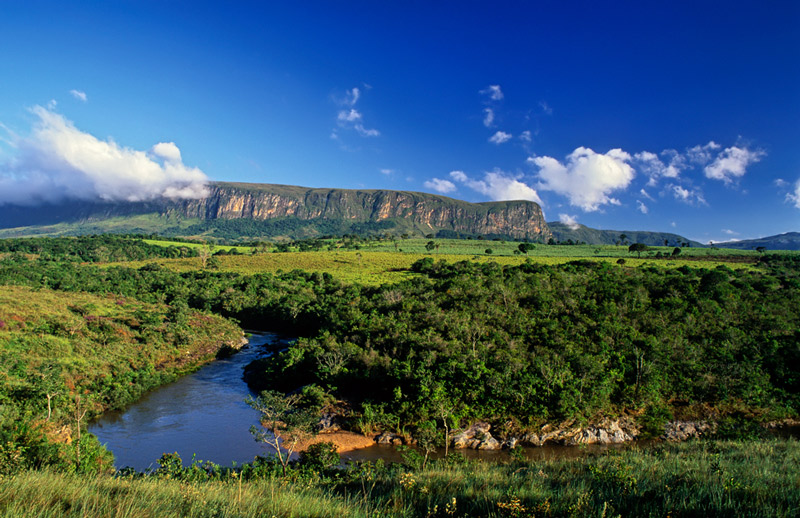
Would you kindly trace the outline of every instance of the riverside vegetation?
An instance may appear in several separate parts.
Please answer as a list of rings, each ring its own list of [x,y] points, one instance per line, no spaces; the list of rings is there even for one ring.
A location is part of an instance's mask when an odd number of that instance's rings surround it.
[[[320,272],[241,273],[204,268],[174,272],[162,257],[200,254],[190,246],[163,247],[132,238],[106,236],[76,239],[0,241],[0,334],[2,389],[0,512],[10,515],[251,516],[271,513],[280,516],[382,515],[391,516],[524,516],[711,515],[792,516],[800,504],[795,468],[800,454],[795,440],[724,441],[730,437],[761,434],[760,422],[798,416],[800,279],[797,254],[751,256],[757,265],[734,269],[727,266],[666,268],[655,262],[635,268],[612,261],[547,264],[521,258],[518,264],[434,261],[433,255],[414,262],[402,281],[377,285],[346,283]],[[164,457],[156,474],[108,478],[109,456],[82,430],[88,413],[127,404],[144,391],[210,358],[222,339],[233,344],[241,333],[226,318],[253,328],[282,327],[302,336],[288,351],[250,366],[247,373],[254,385],[288,391],[302,387],[306,407],[337,409],[350,427],[366,432],[389,431],[426,440],[426,448],[442,447],[443,431],[486,419],[504,434],[520,433],[550,422],[590,423],[605,417],[630,416],[646,434],[656,435],[671,418],[718,418],[718,441],[661,446],[570,461],[486,465],[447,459],[423,465],[411,449],[403,466],[360,464],[341,471],[329,469],[320,450],[283,473],[279,464],[263,460],[237,471],[198,463],[184,468],[175,457]],[[98,263],[144,259],[132,267]]]

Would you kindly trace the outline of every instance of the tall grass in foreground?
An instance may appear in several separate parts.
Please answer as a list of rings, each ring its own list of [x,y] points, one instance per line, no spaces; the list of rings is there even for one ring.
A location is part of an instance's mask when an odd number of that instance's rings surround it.
[[[296,471],[286,479],[275,477],[241,482],[235,477],[204,482],[168,478],[114,478],[99,476],[85,477],[44,472],[26,472],[0,480],[0,516],[227,517],[348,517],[353,516],[418,517],[528,517],[615,516],[702,517],[712,516],[783,517],[800,516],[800,444],[795,440],[758,442],[699,442],[661,445],[642,450],[634,449],[577,459],[540,462],[517,461],[501,464],[455,460],[435,462],[429,470],[417,471],[405,465],[379,466],[364,464],[322,474]]]

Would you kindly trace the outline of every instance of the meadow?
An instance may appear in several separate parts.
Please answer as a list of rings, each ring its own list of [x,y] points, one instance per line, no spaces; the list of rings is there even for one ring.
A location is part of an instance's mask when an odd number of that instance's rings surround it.
[[[795,440],[776,440],[759,443],[730,441],[667,444],[577,459],[533,462],[509,459],[505,464],[460,460],[458,455],[434,463],[424,470],[412,465],[353,464],[343,469],[308,469],[298,465],[284,478],[269,469],[249,476],[246,471],[215,470],[211,476],[197,467],[161,469],[149,476],[79,476],[49,471],[31,471],[0,479],[0,516],[79,517],[87,516],[144,517],[440,517],[613,517],[622,516],[719,517],[793,517],[800,508],[800,487],[795,466],[800,465],[800,445]]]
[[[520,242],[506,241],[405,239],[392,242],[388,240],[362,241],[323,240],[319,250],[300,251],[300,246],[288,246],[285,252],[278,252],[275,248],[213,245],[210,252],[217,254],[212,268],[218,271],[246,274],[289,272],[296,269],[312,272],[327,273],[344,282],[376,286],[383,284],[400,282],[416,275],[409,270],[412,264],[427,257],[448,262],[471,261],[482,263],[493,262],[503,266],[513,266],[529,262],[548,265],[563,264],[577,259],[618,264],[621,258],[626,267],[658,266],[669,268],[689,267],[710,269],[723,264],[733,269],[750,269],[760,256],[757,252],[724,249],[696,248],[683,248],[678,256],[672,257],[673,247],[653,247],[641,257],[628,251],[628,246],[600,245],[538,245],[522,254],[519,249]],[[147,264],[155,263],[177,272],[187,272],[202,269],[202,260],[198,257],[106,263],[110,266],[124,266],[139,268]],[[207,245],[200,244],[147,239],[143,241],[151,245],[199,248]],[[429,242],[435,243],[432,249],[425,249]]]

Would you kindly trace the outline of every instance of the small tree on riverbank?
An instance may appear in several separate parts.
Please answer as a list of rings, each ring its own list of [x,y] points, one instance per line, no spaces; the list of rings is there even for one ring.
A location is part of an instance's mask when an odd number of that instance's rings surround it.
[[[299,408],[300,394],[285,395],[277,391],[264,391],[256,399],[249,398],[245,401],[261,414],[260,419],[261,427],[252,426],[250,430],[257,441],[266,443],[275,450],[275,454],[282,467],[283,476],[286,476],[286,468],[299,443],[313,434],[315,415],[311,410]]]

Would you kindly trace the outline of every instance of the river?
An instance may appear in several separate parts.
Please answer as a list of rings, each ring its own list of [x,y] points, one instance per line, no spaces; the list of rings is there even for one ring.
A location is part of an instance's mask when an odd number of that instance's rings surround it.
[[[290,343],[291,339],[274,333],[260,332],[251,334],[248,344],[239,352],[227,358],[213,361],[195,372],[150,392],[124,411],[107,413],[90,424],[89,429],[114,455],[116,468],[131,467],[140,471],[156,467],[158,458],[164,453],[177,452],[187,465],[194,458],[227,466],[249,462],[257,455],[267,455],[270,451],[266,445],[255,441],[249,430],[252,425],[258,425],[258,413],[245,403],[245,399],[253,394],[242,379],[243,369],[250,362]],[[526,457],[538,459],[577,457],[605,450],[610,446],[574,447],[547,446],[539,448],[526,448]],[[345,460],[372,460],[401,461],[402,457],[394,447],[376,445],[342,455]],[[505,460],[509,457],[505,451],[462,451],[465,456],[490,460]]]

